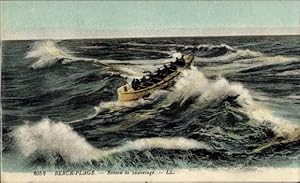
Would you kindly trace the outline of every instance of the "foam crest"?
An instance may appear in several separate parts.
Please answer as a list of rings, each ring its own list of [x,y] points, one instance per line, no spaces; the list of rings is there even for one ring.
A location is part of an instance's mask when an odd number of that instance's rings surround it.
[[[254,51],[248,50],[250,49],[242,50],[239,49],[234,52],[230,52],[220,56],[208,58],[202,58],[197,61],[202,62],[219,62],[230,63],[234,61],[239,61],[241,59],[249,59],[253,58],[262,57],[263,55],[262,53]]]
[[[58,46],[55,41],[48,41],[50,40],[47,41],[35,42],[30,51],[27,53],[26,58],[35,58],[39,60],[37,61],[30,66],[35,69],[41,68],[48,67],[52,65],[58,63],[56,62],[62,61],[65,59],[71,58],[71,56],[66,49],[63,48]]]
[[[140,99],[140,100],[129,102],[121,102],[117,101],[103,102],[98,105],[99,106],[94,107],[95,110],[98,115],[101,111],[108,110],[111,112],[115,111],[119,111],[125,108],[133,108],[137,106],[142,105],[146,103],[147,103],[151,102],[146,100]]]
[[[237,53],[236,53],[239,57],[240,58],[252,58],[264,56],[263,55],[261,52],[256,51],[252,51],[248,49],[244,50],[237,50]]]
[[[254,103],[251,105],[247,106],[247,112],[250,117],[262,123],[269,122],[274,125],[273,126],[273,130],[276,134],[276,135],[284,138],[290,141],[291,140],[295,140],[300,138],[300,129],[298,125],[293,124],[289,121],[285,119],[278,117],[274,116],[272,111],[265,106],[259,103]]]
[[[71,127],[67,125],[62,122],[54,122],[46,118],[37,123],[32,125],[26,124],[19,127],[12,133],[16,141],[16,145],[24,156],[28,156],[38,150],[56,153],[60,154],[66,161],[71,162],[75,162],[86,161],[92,158],[95,153],[96,153],[96,149],[87,143],[85,139],[77,134]]]
[[[221,77],[216,80],[208,80],[197,68],[194,67],[190,70],[183,71],[183,75],[175,85],[175,92],[170,95],[173,99],[182,98],[187,99],[188,97],[195,96],[199,96],[199,99],[209,101],[219,99],[223,97],[230,96],[238,96],[237,101],[242,105],[247,105],[253,102],[252,98],[248,90],[244,88],[241,84],[233,84],[229,83],[226,79]]]
[[[207,50],[211,50],[217,48],[226,48],[228,50],[232,50],[230,51],[236,50],[230,46],[226,44],[214,45],[204,44],[200,44],[202,45],[198,45],[197,48],[198,49],[206,47],[209,49]]]
[[[255,59],[256,62],[254,64],[248,65],[250,66],[249,69],[257,68],[266,66],[271,65],[286,64],[296,62],[300,62],[300,58],[299,57],[295,57],[277,56],[263,56]],[[286,75],[293,74],[297,74],[297,70],[296,72],[292,72],[282,73],[283,75],[288,74]]]
[[[148,149],[158,149],[156,148],[169,150],[176,149],[186,150],[193,149],[207,149],[207,150],[211,149],[208,145],[202,142],[197,141],[193,139],[189,139],[181,137],[163,137],[165,138],[159,137],[156,137],[152,138],[146,138],[138,139],[134,141],[130,141],[126,142],[123,146],[117,147],[108,151],[111,153],[117,153],[129,151],[134,150],[140,150],[140,151]]]
[[[248,90],[244,88],[241,84],[232,84],[228,82],[225,78],[219,78],[219,79],[209,84],[207,91],[206,89],[205,91],[201,97],[207,99],[212,100],[220,98],[227,96],[238,96],[237,101],[240,105],[246,106],[252,104],[253,102],[252,98]]]
[[[216,80],[209,80],[199,71],[194,67],[190,70],[184,71],[183,75],[175,85],[175,91],[168,96],[170,100],[176,100],[179,98],[183,98],[183,101],[190,97],[194,96],[198,97],[198,100],[202,102],[210,102],[224,98],[228,96],[238,96],[236,100],[243,108],[250,117],[262,123],[269,122],[271,123],[274,131],[277,135],[285,138],[291,140],[295,139],[300,138],[300,131],[299,126],[292,124],[287,120],[274,116],[272,111],[265,106],[257,102],[254,102],[249,90],[245,89],[242,84],[236,83],[229,83],[226,79],[221,77]]]
[[[300,76],[300,69],[295,69],[297,70],[292,70],[284,71],[280,73],[279,73],[275,75],[282,76]]]
[[[165,149],[180,149],[184,150],[193,149],[210,149],[210,146],[192,139],[188,139],[181,137],[167,137],[163,138],[159,137],[151,138],[144,138],[125,142],[124,145],[119,146],[108,149],[98,149],[89,144],[84,137],[79,136],[70,126],[62,122],[55,122],[46,118],[35,124],[29,125],[28,123],[17,128],[13,132],[13,136],[15,139],[17,147],[23,155],[27,157],[37,151],[42,151],[59,154],[68,162],[86,162],[90,160],[103,158],[113,154],[136,150],[142,151],[142,150],[158,148]]]

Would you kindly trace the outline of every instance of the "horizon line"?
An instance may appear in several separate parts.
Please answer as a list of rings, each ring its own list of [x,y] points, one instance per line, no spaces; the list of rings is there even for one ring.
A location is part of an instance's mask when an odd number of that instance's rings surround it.
[[[223,37],[246,36],[291,36],[300,35],[300,27],[240,27],[238,28],[220,27],[218,28],[202,28],[198,29],[186,28],[177,28],[155,29],[115,29],[89,30],[70,30],[62,28],[53,30],[45,28],[32,31],[28,30],[19,31],[11,32],[5,31],[1,31],[0,38],[2,40],[45,40],[49,39],[54,40],[84,39],[111,39],[134,38],[159,38],[182,37]]]
[[[279,36],[277,37],[284,36],[300,36],[300,33],[297,33],[293,34],[249,34],[231,35],[217,35],[199,36],[145,36],[129,37],[131,36],[125,37],[91,37],[65,38],[41,38],[35,38],[29,39],[31,38],[19,39],[1,39],[1,41],[29,41],[48,40],[73,40],[86,39],[84,40],[93,39],[146,39],[165,38],[209,38],[228,37],[260,37],[275,36],[273,37]]]
[[[226,35],[198,35],[200,36],[195,35],[191,35],[183,36],[179,35],[177,36],[173,35],[159,36],[130,36],[102,37],[82,37],[62,38],[30,38],[10,39],[0,39],[2,41],[22,41],[41,40],[73,40],[86,39],[84,40],[93,39],[141,39],[146,38],[144,39],[149,39],[154,38],[152,39],[159,38],[208,38],[227,37],[256,37],[279,36],[300,36],[300,33],[293,33],[291,34],[238,34],[232,35],[234,34]]]

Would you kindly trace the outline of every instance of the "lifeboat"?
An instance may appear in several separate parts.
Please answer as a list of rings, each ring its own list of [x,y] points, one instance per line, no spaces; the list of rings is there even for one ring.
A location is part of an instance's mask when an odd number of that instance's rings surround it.
[[[176,81],[181,72],[186,69],[190,69],[191,65],[193,64],[194,56],[190,55],[187,55],[182,57],[181,63],[178,64],[177,61],[169,63],[169,67],[171,64],[176,65],[176,69],[172,72],[169,73],[165,76],[160,79],[156,82],[149,85],[145,87],[135,87],[128,83],[118,88],[118,100],[121,102],[126,102],[133,101],[150,96],[154,91],[162,89],[167,89],[171,87]],[[157,77],[157,73],[156,75],[151,75],[150,77]],[[141,85],[144,84],[142,80]]]

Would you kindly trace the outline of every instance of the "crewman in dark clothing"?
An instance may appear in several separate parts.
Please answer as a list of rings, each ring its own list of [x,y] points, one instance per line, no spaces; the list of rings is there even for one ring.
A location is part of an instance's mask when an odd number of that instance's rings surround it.
[[[138,89],[140,88],[140,85],[141,83],[139,79],[136,79],[137,90]]]
[[[131,85],[134,90],[138,90],[140,87],[140,83],[141,85],[140,80],[136,79],[133,79],[131,83]]]
[[[161,68],[160,77],[163,78],[164,78],[166,74],[166,71],[164,67],[162,70]]]
[[[166,75],[170,74],[170,70],[168,66],[166,65],[164,65],[164,69],[163,70],[165,75]]]
[[[146,81],[146,77],[144,75],[141,80],[142,83]]]
[[[131,83],[132,88],[135,90],[137,89],[136,80],[137,79],[133,79]]]
[[[139,79],[136,79],[135,81],[136,89],[135,90],[141,89],[140,88],[141,86],[140,85],[141,83]]]
[[[170,70],[173,72],[177,70],[177,67],[176,67],[174,62],[171,62],[170,66]]]
[[[157,74],[159,77],[162,73],[162,70],[159,68],[158,67]]]
[[[153,79],[151,77],[153,76],[143,76],[141,80],[141,84],[142,88],[144,88],[150,86],[154,84],[151,80]]]
[[[184,55],[183,54],[179,60],[176,56],[176,59],[175,64],[179,66],[184,66],[185,64],[184,57],[183,59]]]
[[[146,80],[145,76],[143,76],[140,81],[140,88],[145,88],[146,87],[145,84]]]
[[[163,79],[164,77],[164,70],[163,70],[159,68],[158,68],[156,76],[158,79],[159,80]]]

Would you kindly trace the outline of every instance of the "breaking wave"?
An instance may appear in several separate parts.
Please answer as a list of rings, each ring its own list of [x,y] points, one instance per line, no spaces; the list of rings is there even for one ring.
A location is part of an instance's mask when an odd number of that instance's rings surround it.
[[[136,150],[157,149],[180,149],[184,150],[193,149],[209,149],[209,146],[201,142],[192,139],[188,139],[181,137],[168,137],[143,138],[125,142],[124,145],[115,147],[108,149],[98,149],[89,144],[84,138],[80,136],[68,125],[62,122],[55,122],[46,118],[35,124],[26,124],[19,127],[12,132],[15,139],[17,147],[24,156],[28,157],[37,152],[44,152],[54,154],[58,154],[63,157],[64,160],[68,162],[83,162],[91,160],[96,160],[112,154]]]
[[[66,61],[71,59],[72,57],[65,48],[60,47],[56,42],[47,40],[49,41],[41,41],[35,42],[31,48],[31,50],[27,53],[26,58],[35,58],[39,60],[35,62],[30,66],[34,69],[42,68],[51,66],[59,62],[66,62]]]
[[[222,45],[200,45],[196,47],[191,47],[187,46],[180,50],[181,51],[185,54],[189,54],[194,53],[195,56],[201,58],[201,62],[231,62],[239,59],[243,59],[254,58],[263,56],[263,54],[259,52],[248,50],[250,49],[241,50],[243,49],[236,49],[230,46],[225,44],[220,44]]]
[[[97,63],[97,59],[87,58],[75,57],[71,54],[69,50],[63,47],[58,45],[58,41],[48,40],[46,41],[38,41],[34,43],[31,47],[30,51],[26,54],[25,58],[29,58],[38,59],[30,66],[34,69],[44,68],[52,66],[58,63],[66,64],[69,63],[76,61],[89,61],[93,63]]]
[[[55,123],[48,119],[43,119],[41,122],[33,125],[26,124],[17,128],[13,133],[17,146],[23,155],[27,157],[32,154],[38,150],[43,151],[49,151],[52,153],[58,153],[62,156],[68,161],[80,161],[88,159],[92,154],[95,151],[93,147],[87,143],[83,137],[81,137],[73,131],[72,131],[71,127],[61,122]]]
[[[109,40],[100,44],[99,40],[41,41],[25,44],[21,48],[31,47],[26,56],[27,60],[32,62],[31,68],[36,69],[73,62],[68,65],[59,65],[50,70],[40,69],[38,73],[29,69],[23,70],[27,77],[19,78],[14,70],[28,66],[23,62],[18,63],[24,56],[25,50],[20,54],[19,58],[6,70],[7,91],[4,98],[8,109],[18,106],[20,111],[7,110],[3,152],[13,160],[17,154],[17,161],[30,168],[36,165],[58,165],[63,164],[69,168],[75,166],[84,167],[88,164],[95,168],[129,167],[138,168],[164,168],[185,167],[189,168],[249,165],[273,166],[277,161],[279,165],[286,160],[293,160],[299,152],[300,132],[297,122],[298,114],[289,119],[296,119],[295,123],[285,119],[287,115],[275,107],[283,104],[288,105],[281,97],[296,104],[283,110],[290,111],[289,115],[294,115],[296,109],[290,110],[298,103],[297,82],[299,57],[295,55],[280,55],[267,49],[270,45],[251,44],[226,41],[184,40],[175,40],[165,45],[159,40],[151,39],[125,44],[129,40]],[[200,67],[184,71],[172,88],[156,91],[150,97],[132,102],[117,102],[117,89],[127,79],[144,76],[143,70],[152,71],[177,57],[181,57],[180,50],[185,54],[193,52],[194,46],[183,45],[197,45],[196,51],[195,65]],[[279,83],[283,93],[270,90]],[[11,55],[10,51],[6,59],[15,59]],[[269,97],[262,101],[260,95]],[[45,80],[40,86],[40,78]],[[22,120],[29,120],[24,125]],[[230,44],[217,44],[222,42]],[[274,95],[279,97],[272,99]]]
[[[274,117],[271,110],[259,103],[254,101],[249,90],[243,87],[243,85],[238,83],[230,83],[224,78],[220,77],[215,80],[210,80],[205,77],[197,68],[193,67],[191,70],[187,70],[183,71],[183,75],[175,85],[175,90],[168,95],[173,100],[178,100],[176,99],[181,98],[185,99],[182,102],[193,96],[198,96],[197,102],[202,104],[205,103],[209,103],[213,101],[220,100],[230,97],[234,97],[234,101],[245,110],[248,115],[252,118],[263,123],[267,121],[274,124],[274,130],[278,135],[287,137],[288,138],[300,138],[300,131],[298,126],[292,124],[286,120],[278,117]],[[289,133],[294,132],[296,133]]]
[[[248,90],[244,89],[244,87],[240,84],[231,84],[224,78],[220,77],[216,80],[210,80],[205,77],[196,67],[192,67],[192,69],[183,71],[183,76],[178,81],[175,86],[176,90],[169,95],[175,98],[182,96],[185,98],[193,96],[200,96],[200,99],[203,100],[209,101],[213,100],[227,96],[238,96],[238,100],[241,105],[247,104],[251,104],[253,102]]]
[[[11,132],[18,151],[24,156],[31,165],[43,160],[49,164],[56,165],[60,163],[82,163],[94,161],[105,163],[100,166],[110,167],[110,161],[116,161],[118,166],[127,162],[126,157],[134,156],[142,159],[139,163],[143,164],[150,159],[159,157],[157,166],[168,159],[173,150],[179,153],[172,162],[180,165],[180,154],[186,152],[192,161],[198,162],[205,156],[218,156],[225,159],[230,157],[228,154],[259,154],[277,145],[292,143],[300,139],[300,130],[296,125],[292,125],[286,121],[273,116],[271,111],[254,101],[251,96],[251,92],[238,83],[231,83],[220,77],[215,80],[207,79],[196,67],[183,72],[182,76],[175,85],[172,92],[157,91],[151,101],[142,99],[135,102],[125,103],[115,101],[103,102],[95,108],[95,113],[85,118],[67,123],[55,121],[45,118],[35,123],[28,122],[18,127]],[[168,110],[173,110],[178,108],[180,114],[179,121],[159,121],[160,117]],[[137,134],[143,133],[138,130],[140,125],[150,125],[149,136],[136,136],[128,130],[133,130]],[[126,136],[117,143],[111,143],[108,135],[116,133],[125,132]],[[108,144],[99,146],[89,142],[96,137],[103,140],[97,140],[97,144]],[[244,142],[254,147],[248,150],[241,147]],[[157,134],[165,134],[161,137],[151,133],[154,129],[160,129]],[[203,113],[206,117],[205,121],[198,122],[199,117],[203,118]],[[173,130],[179,130],[177,135],[173,132],[169,134],[169,128]],[[146,120],[154,120],[153,122],[141,123]],[[197,156],[191,155],[192,152],[198,152]],[[89,129],[83,133],[79,129]],[[256,145],[257,142],[263,142],[263,145]],[[163,126],[175,124],[175,126],[165,127]],[[240,149],[240,153],[236,152],[235,148]],[[187,109],[185,105],[192,102]],[[265,143],[265,138],[270,139]],[[240,130],[234,126],[239,126]],[[147,156],[142,155],[139,152]]]

